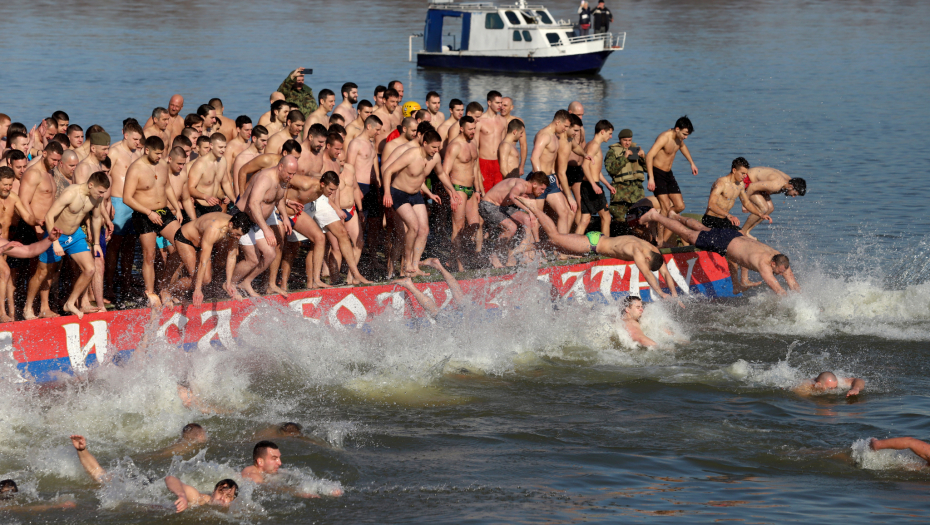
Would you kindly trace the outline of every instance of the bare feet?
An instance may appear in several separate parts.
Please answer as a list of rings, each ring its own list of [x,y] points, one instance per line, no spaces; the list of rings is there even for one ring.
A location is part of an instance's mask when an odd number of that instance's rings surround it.
[[[750,239],[755,240],[757,241],[758,239],[754,236],[748,233],[743,233],[743,237],[744,236]]]
[[[281,295],[283,297],[287,298],[289,294],[289,293],[280,287],[276,285],[270,285],[268,288],[268,293],[272,293]]]
[[[176,300],[167,290],[163,290],[160,295],[161,295],[161,301],[164,306],[169,307],[173,306],[175,304]]]
[[[503,268],[504,266],[500,261],[497,255],[496,254],[492,254],[489,256],[489,260],[494,268]]]
[[[23,314],[25,320],[29,320],[36,319],[37,317],[33,312],[31,308],[25,308]]]
[[[438,258],[430,258],[421,262],[421,265],[431,267],[440,270],[444,269],[444,268]],[[463,271],[461,268],[461,264],[459,271]]]
[[[390,282],[393,284],[407,288],[414,286],[411,278],[407,277],[396,279]]]
[[[160,299],[158,295],[153,292],[146,292],[147,300],[148,298],[149,307],[154,308],[160,307],[162,304]]]
[[[640,217],[639,222],[642,223],[654,222],[659,213],[655,208],[651,209]]]
[[[85,313],[97,313],[104,310],[99,309],[95,306],[89,304],[80,308]],[[47,312],[50,314],[49,317],[57,317],[57,315],[52,312]],[[41,317],[45,317],[46,312],[42,312],[38,315]]]
[[[223,284],[223,290],[228,294],[231,299],[236,300],[241,300],[242,298],[241,294],[240,294],[238,289],[230,283]]]
[[[309,289],[330,288],[332,286],[320,280],[311,283],[308,287]]]
[[[1,316],[0,314],[0,323],[12,322],[14,319],[6,314],[2,314]]]
[[[240,282],[239,289],[240,289],[245,292],[248,296],[253,297],[260,297],[260,294],[259,294],[252,289],[251,284],[241,283]]]
[[[64,312],[69,312],[75,315],[80,319],[83,319],[84,313],[72,303],[66,303],[63,307]]]

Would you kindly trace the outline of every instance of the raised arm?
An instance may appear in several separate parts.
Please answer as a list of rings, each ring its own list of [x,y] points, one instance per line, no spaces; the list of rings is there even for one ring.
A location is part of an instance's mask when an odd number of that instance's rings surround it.
[[[80,435],[71,435],[70,438],[75,449],[77,451],[78,457],[85,471],[98,483],[102,483],[106,475],[106,471],[101,467],[96,459],[87,449],[86,439]]]

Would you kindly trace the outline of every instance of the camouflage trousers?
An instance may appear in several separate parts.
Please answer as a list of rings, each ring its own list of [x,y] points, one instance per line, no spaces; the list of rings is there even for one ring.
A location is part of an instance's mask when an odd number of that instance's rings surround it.
[[[613,219],[623,221],[630,206],[644,197],[644,189],[642,180],[632,180],[628,181],[614,181],[612,184],[616,191],[609,206],[609,210]]]

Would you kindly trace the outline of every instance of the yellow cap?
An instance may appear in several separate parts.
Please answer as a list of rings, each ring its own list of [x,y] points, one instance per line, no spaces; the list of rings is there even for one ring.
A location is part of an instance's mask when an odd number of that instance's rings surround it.
[[[404,117],[411,117],[415,113],[421,109],[421,106],[417,102],[411,101],[407,101],[403,106],[403,113]]]

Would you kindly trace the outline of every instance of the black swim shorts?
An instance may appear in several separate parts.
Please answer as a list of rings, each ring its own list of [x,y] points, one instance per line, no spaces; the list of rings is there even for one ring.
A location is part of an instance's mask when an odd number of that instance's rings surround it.
[[[736,238],[743,235],[737,230],[726,228],[716,228],[706,231],[700,232],[696,240],[695,246],[700,249],[717,253],[725,257],[730,243]]]
[[[150,233],[156,233],[160,232],[168,226],[173,221],[177,220],[174,214],[166,207],[154,211],[161,217],[162,225],[160,226],[150,220],[147,215],[133,210],[132,217],[132,222],[136,232],[139,235]]]
[[[586,180],[581,184],[580,191],[581,202],[580,206],[582,214],[594,215],[603,210],[606,210],[608,205],[605,193],[597,194],[593,189],[591,184]]]
[[[721,218],[705,214],[702,218],[701,223],[705,226],[712,229],[716,228],[737,230],[741,229],[739,227],[734,225],[731,221],[725,218]]]
[[[653,193],[656,195],[671,194],[681,194],[681,191],[672,171],[665,171],[655,167],[653,167],[653,172],[655,184],[655,189]]]
[[[393,202],[392,208],[395,210],[406,204],[410,204],[411,206],[420,205],[425,205],[425,201],[420,190],[412,194],[405,192],[394,187],[391,187],[391,195]]]
[[[583,170],[581,166],[576,164],[577,165],[569,165],[566,170],[567,180],[568,185],[571,186],[584,180],[584,174]]]

